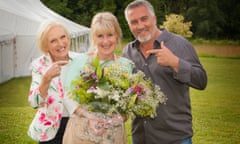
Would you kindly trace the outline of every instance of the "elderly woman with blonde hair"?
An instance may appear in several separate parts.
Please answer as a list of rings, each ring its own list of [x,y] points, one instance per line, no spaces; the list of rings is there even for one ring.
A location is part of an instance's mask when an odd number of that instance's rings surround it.
[[[69,33],[65,26],[59,22],[54,20],[45,20],[40,26],[37,35],[38,45],[40,50],[42,51],[43,55],[35,59],[31,64],[30,68],[32,75],[32,81],[30,86],[30,90],[28,98],[29,105],[38,111],[37,112],[34,118],[29,127],[28,134],[31,138],[37,141],[41,144],[61,144],[64,133],[65,128],[70,114],[77,108],[72,106],[74,106],[74,102],[66,99],[65,94],[63,90],[61,74],[62,72],[62,68],[69,64],[74,57],[78,56],[78,54],[70,51],[70,38]],[[71,108],[67,109],[67,105]]]

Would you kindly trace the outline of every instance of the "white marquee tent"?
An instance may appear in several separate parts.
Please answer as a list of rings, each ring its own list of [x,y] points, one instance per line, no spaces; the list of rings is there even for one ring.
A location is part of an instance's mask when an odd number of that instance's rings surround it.
[[[87,50],[89,46],[89,28],[82,26],[71,21],[63,17],[52,11],[48,8],[39,0],[0,0],[0,63],[0,83],[10,79],[10,78],[22,76],[26,76],[30,75],[29,66],[32,60],[41,55],[41,53],[37,46],[36,37],[36,33],[39,26],[41,22],[47,19],[55,19],[61,22],[66,26],[70,33],[71,37],[71,48],[73,51],[82,52]]]

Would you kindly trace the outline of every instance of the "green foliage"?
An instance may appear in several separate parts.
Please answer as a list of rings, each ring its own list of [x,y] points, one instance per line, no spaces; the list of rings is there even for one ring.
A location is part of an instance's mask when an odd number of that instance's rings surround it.
[[[73,11],[72,9],[67,6],[67,0],[41,0],[45,5],[46,3],[47,8],[48,7],[62,16],[72,20],[71,18]]]
[[[186,12],[186,16],[188,20],[191,20],[193,25],[192,30],[194,33],[195,37],[212,38],[218,38],[222,37],[220,35],[224,30],[222,26],[224,25],[226,21],[225,20],[223,14],[217,5],[218,2],[215,0],[200,0],[202,1],[196,0],[190,0],[189,5],[189,7]]]
[[[162,25],[163,22],[166,15],[173,13],[184,16],[187,21],[191,21],[192,23],[191,31],[195,34],[192,36],[196,38],[215,39],[233,39],[237,40],[240,39],[240,27],[238,26],[240,22],[239,16],[240,10],[240,3],[236,0],[224,0],[220,1],[214,0],[149,0],[152,4],[155,10],[156,15],[157,19],[157,25]],[[133,38],[126,21],[124,15],[124,10],[128,3],[129,3],[133,0],[67,0],[41,0],[45,5],[54,11],[67,18],[75,22],[85,26],[90,27],[90,25],[92,18],[97,12],[106,11],[112,12],[118,18],[120,25],[123,30],[123,37],[127,39],[131,39]]]
[[[182,15],[172,14],[168,14],[170,15],[166,15],[166,21],[164,21],[162,26],[159,27],[162,27],[167,28],[169,31],[183,36],[183,37],[190,38],[191,38],[193,33],[190,31],[191,23],[192,22],[184,22],[184,17]]]
[[[74,9],[72,17],[76,22],[86,26],[90,27],[91,22],[92,18],[97,12],[101,11],[102,5],[101,1],[91,0],[76,0],[77,2],[72,5],[73,10]],[[68,1],[69,4],[72,1]]]
[[[240,4],[238,0],[222,0],[217,3],[220,10],[223,15],[225,23],[223,25],[222,23],[224,32],[222,34],[224,37],[225,38],[231,39],[238,40],[240,39],[240,28],[239,26],[240,20],[239,16],[240,12]]]

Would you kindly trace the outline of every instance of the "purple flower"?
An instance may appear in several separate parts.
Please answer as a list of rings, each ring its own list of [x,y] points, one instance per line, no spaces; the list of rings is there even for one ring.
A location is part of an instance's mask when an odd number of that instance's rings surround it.
[[[96,87],[92,86],[88,89],[91,91],[95,90],[95,88]]]
[[[81,86],[77,85],[76,84],[75,89],[79,89],[80,87]]]
[[[91,76],[93,79],[97,79],[97,78],[96,74],[92,74]]]

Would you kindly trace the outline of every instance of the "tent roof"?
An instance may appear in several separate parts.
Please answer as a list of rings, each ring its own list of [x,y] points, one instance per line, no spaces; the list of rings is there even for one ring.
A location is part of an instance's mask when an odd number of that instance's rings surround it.
[[[0,42],[8,40],[12,40],[14,38],[14,34],[9,31],[2,28],[0,28]]]
[[[1,21],[4,21],[4,23],[0,23],[0,27],[2,27],[17,35],[36,35],[36,30],[42,21],[46,20],[47,19],[55,19],[61,22],[66,26],[70,33],[71,37],[76,37],[83,34],[89,33],[89,28],[75,23],[69,20],[54,12],[48,8],[39,0],[0,0],[0,13]]]

